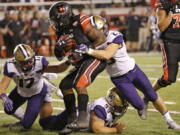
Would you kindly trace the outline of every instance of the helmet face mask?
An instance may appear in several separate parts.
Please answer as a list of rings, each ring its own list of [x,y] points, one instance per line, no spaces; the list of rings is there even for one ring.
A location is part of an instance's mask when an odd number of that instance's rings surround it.
[[[54,4],[50,7],[49,12],[49,17],[50,25],[55,29],[57,29],[62,26],[69,26],[71,23],[72,18],[71,20],[71,18],[73,15],[72,9],[70,5],[68,3],[62,2],[58,2]]]
[[[118,93],[117,95],[117,91],[115,87],[111,88],[110,88],[107,93],[106,99],[110,105],[111,105],[113,109],[113,113],[116,113],[117,116],[117,114],[121,115],[125,113],[127,109],[128,105],[127,101],[122,99]]]
[[[19,44],[19,46],[18,44],[14,50],[14,54],[15,60],[18,66],[25,72],[30,71],[34,65],[35,61],[34,56],[35,58],[35,54],[32,48],[28,45],[23,44]]]

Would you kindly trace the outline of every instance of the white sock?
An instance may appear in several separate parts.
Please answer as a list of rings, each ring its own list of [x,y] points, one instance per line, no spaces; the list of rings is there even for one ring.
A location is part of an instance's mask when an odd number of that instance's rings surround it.
[[[163,117],[164,117],[166,121],[173,121],[172,117],[170,115],[169,111],[165,113],[164,112]]]
[[[24,112],[22,108],[20,106],[15,112],[13,115],[13,116],[21,121],[23,120],[24,116]]]

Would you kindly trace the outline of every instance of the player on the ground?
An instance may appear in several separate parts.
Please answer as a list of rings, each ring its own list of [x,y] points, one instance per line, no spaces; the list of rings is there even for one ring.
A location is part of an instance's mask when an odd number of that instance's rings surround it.
[[[117,121],[123,116],[127,109],[128,105],[128,103],[124,100],[122,100],[117,93],[116,88],[111,88],[108,92],[106,97],[101,97],[89,104],[88,105],[87,111],[88,113],[87,121],[90,122],[89,130],[95,133],[121,133],[124,128],[124,123],[121,123]],[[53,115],[40,120],[40,124],[44,130],[60,130],[59,134],[65,134],[70,133],[74,130],[71,129],[61,130],[62,129],[66,126],[68,118],[68,114],[66,110],[61,113],[57,115]]]
[[[43,78],[42,75],[45,72],[56,72],[56,73],[65,71],[66,70],[68,66],[65,62],[58,65],[54,65],[48,66],[48,62],[45,57],[41,56],[35,56],[35,54],[33,50],[30,46],[23,44],[18,44],[14,50],[14,58],[10,59],[7,60],[4,66],[4,75],[1,80],[0,83],[0,97],[3,101],[4,111],[5,109],[6,114],[14,115],[15,116],[22,120],[22,124],[24,129],[28,129],[30,128],[37,117],[41,109],[41,115],[42,119],[43,117],[51,115],[52,111],[51,105],[50,94],[48,90],[48,87]],[[13,79],[16,85],[7,97],[6,91],[12,79]],[[21,105],[25,103],[27,100],[27,105],[26,109],[25,114],[21,111],[18,109]],[[45,111],[42,109],[46,109]]]
[[[95,49],[90,48],[84,44],[79,45],[81,46],[76,46],[76,51],[81,53],[85,53],[89,55],[93,56],[99,59],[104,59],[108,60],[106,69],[108,73],[111,78],[111,80],[117,88],[120,93],[121,93],[122,97],[128,101],[131,105],[137,109],[139,114],[142,119],[146,119],[146,115],[144,111],[144,107],[145,105],[143,101],[136,91],[136,88],[140,90],[153,104],[156,109],[164,116],[169,127],[169,128],[176,129],[180,129],[180,126],[176,124],[174,120],[171,117],[164,103],[163,102],[153,89],[151,84],[150,82],[144,73],[138,66],[135,62],[135,60],[128,56],[125,43],[124,44],[123,36],[120,32],[116,31],[113,31],[109,30],[111,31],[106,31],[105,34],[107,36],[107,40],[102,45]],[[98,16],[93,16],[91,20],[95,23],[95,27],[101,26],[102,27],[98,27],[103,30],[103,26],[107,24],[106,23],[105,21],[102,17]]]

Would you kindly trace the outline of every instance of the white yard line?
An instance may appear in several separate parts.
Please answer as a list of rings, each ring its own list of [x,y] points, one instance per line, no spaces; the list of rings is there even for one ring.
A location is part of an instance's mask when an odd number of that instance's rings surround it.
[[[167,104],[171,105],[176,104],[176,102],[166,101],[165,100],[165,104]],[[61,111],[65,109],[61,107],[53,107],[54,110],[61,110]],[[57,102],[63,102],[63,100],[61,99],[52,99],[52,101]],[[170,113],[175,114],[180,114],[180,112],[174,111],[169,111]],[[148,109],[149,112],[157,112],[157,110],[153,109]],[[128,107],[129,110],[136,110],[132,107]],[[4,113],[4,111],[0,110],[0,113]]]

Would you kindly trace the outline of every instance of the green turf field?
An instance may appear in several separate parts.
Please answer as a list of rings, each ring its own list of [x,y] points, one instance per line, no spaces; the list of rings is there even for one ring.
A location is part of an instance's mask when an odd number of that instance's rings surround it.
[[[136,111],[129,108],[127,112],[121,120],[127,124],[126,128],[122,134],[123,135],[180,135],[180,131],[176,131],[168,129],[167,128],[165,121],[161,115],[157,112],[149,111],[148,114],[148,120],[142,121],[138,116]],[[162,74],[161,63],[162,65],[160,54],[145,54],[139,53],[137,54],[131,54],[132,57],[135,58],[136,62],[140,66],[150,79],[152,83]],[[164,100],[168,103],[174,103],[172,104],[167,104],[168,109],[177,113],[178,114],[171,113],[172,117],[180,124],[180,83],[178,80],[177,83],[170,86],[162,89],[158,92]],[[90,101],[91,101],[99,97],[105,96],[107,89],[113,86],[105,72],[104,72],[99,75],[99,76],[89,88],[88,86],[89,97],[90,95]],[[20,132],[19,129],[12,129],[4,128],[0,127],[0,135],[57,135],[57,132],[52,132],[42,131],[38,123],[38,119],[33,125],[31,130],[27,132]],[[0,126],[3,124],[11,122],[16,121],[16,119],[3,113],[2,112],[3,109],[1,105],[0,107]],[[64,108],[63,103],[57,102],[53,102],[53,107]],[[59,75],[58,79],[52,81],[58,84],[62,78],[67,72],[64,73]],[[92,133],[71,133],[74,135],[89,135]],[[50,62],[57,62],[55,58],[48,58]],[[15,84],[11,82],[11,84],[8,90],[10,90],[14,85]],[[55,109],[53,114],[55,114],[61,111],[56,109]],[[3,64],[5,60],[1,60],[1,64],[0,69],[2,69],[2,64]],[[58,99],[58,98],[54,93],[53,97],[54,99]],[[149,109],[154,109],[150,103]],[[179,74],[177,78],[180,78]],[[0,79],[2,77],[2,73],[1,75]],[[1,104],[1,100],[0,103]]]

